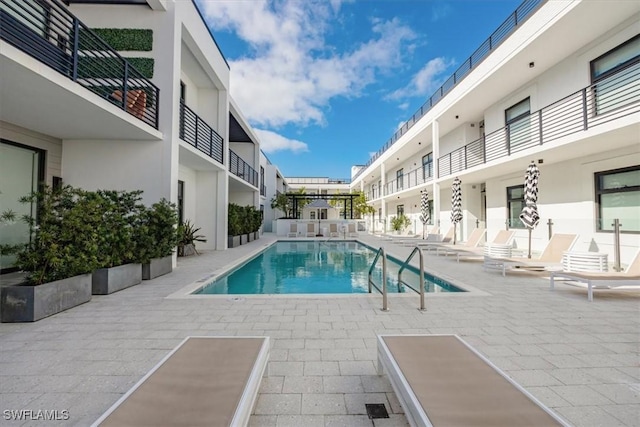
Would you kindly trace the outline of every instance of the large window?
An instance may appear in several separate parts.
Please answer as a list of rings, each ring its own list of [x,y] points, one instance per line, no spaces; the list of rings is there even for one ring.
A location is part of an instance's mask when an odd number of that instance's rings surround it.
[[[397,216],[399,217],[403,215],[404,215],[404,205],[397,205]]]
[[[519,217],[525,204],[524,197],[524,185],[518,185],[518,186],[507,187],[507,203],[509,227],[512,228],[526,228],[522,222]]]
[[[260,166],[260,194],[264,196],[265,195],[266,195],[265,176],[265,172],[264,167]]]
[[[433,177],[433,158],[432,153],[429,153],[422,157],[423,180],[426,180]]]
[[[530,113],[530,98],[526,98],[506,110],[505,111],[505,121],[507,128],[507,148],[510,153],[527,144],[530,140],[530,121],[529,117]]]
[[[595,101],[595,114],[602,114],[633,102],[640,102],[640,82],[637,77],[640,66],[640,34],[590,62],[591,63],[591,79],[593,86]]]
[[[403,169],[399,169],[396,173],[397,183],[397,190],[402,190],[403,188]]]
[[[178,183],[177,199],[178,217],[179,224],[182,224],[184,219],[184,181],[179,180]]]
[[[612,231],[614,219],[619,219],[621,225],[620,232],[640,232],[640,165],[626,168],[595,173],[595,194],[597,209],[597,231]]]
[[[0,206],[2,211],[14,211],[17,219],[8,223],[0,224],[0,242],[7,244],[19,244],[28,243],[31,237],[28,224],[19,219],[24,215],[34,217],[36,216],[36,205],[29,203],[20,203],[19,199],[37,190],[44,179],[44,151],[7,141],[3,139],[0,143]],[[15,259],[13,255],[0,256],[0,271],[12,269]]]

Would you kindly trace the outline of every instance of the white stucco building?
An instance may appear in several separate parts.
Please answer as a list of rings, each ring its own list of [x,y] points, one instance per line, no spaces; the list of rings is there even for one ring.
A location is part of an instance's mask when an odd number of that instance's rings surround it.
[[[489,240],[504,227],[517,230],[515,246],[526,247],[527,233],[518,217],[523,205],[524,172],[532,160],[540,169],[538,206],[542,221],[533,233],[533,248],[541,250],[548,240],[548,221],[552,221],[552,233],[578,233],[579,239],[575,249],[605,252],[613,259],[612,221],[618,217],[621,224],[621,262],[629,262],[640,242],[640,2],[560,1],[527,0],[523,3],[456,71],[366,164],[352,168],[352,188],[363,190],[376,211],[373,222],[380,231],[389,230],[388,219],[402,212],[412,218],[414,230],[420,234],[420,191],[427,190],[432,206],[432,219],[444,231],[450,227],[451,185],[456,176],[462,181],[463,215],[458,238],[465,238],[475,226],[486,227]]]

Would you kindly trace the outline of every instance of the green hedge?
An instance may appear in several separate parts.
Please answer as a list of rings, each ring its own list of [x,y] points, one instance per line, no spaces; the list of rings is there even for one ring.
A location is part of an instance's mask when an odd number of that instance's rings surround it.
[[[117,51],[151,51],[153,43],[153,31],[148,29],[127,29],[105,28],[94,28],[93,31],[106,42]]]
[[[122,78],[124,75],[124,64],[117,58],[104,58],[80,57],[78,72],[79,78]],[[152,78],[154,73],[154,58],[144,58],[135,57],[131,58],[124,58],[141,73],[143,77]]]

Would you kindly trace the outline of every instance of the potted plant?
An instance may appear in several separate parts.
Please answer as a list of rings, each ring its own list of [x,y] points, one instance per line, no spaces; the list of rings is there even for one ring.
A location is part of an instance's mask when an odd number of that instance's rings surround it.
[[[406,228],[411,225],[411,221],[408,217],[404,215],[404,214],[391,218],[391,226],[393,230],[400,234],[400,232]]]
[[[67,186],[56,190],[46,187],[20,200],[25,203],[37,204],[37,217],[22,217],[28,223],[32,236],[32,240],[15,251],[16,257],[15,266],[26,273],[25,283],[14,286],[2,287],[0,294],[2,322],[16,322],[35,321],[87,302],[91,299],[92,291],[91,272],[99,266],[98,252],[99,236],[99,225],[102,218],[101,207],[95,197],[85,191]]]
[[[178,243],[177,225],[178,217],[176,206],[163,198],[160,202],[153,204],[150,208],[141,210],[140,224],[134,236],[138,259],[142,264],[142,280],[148,280],[171,272],[173,264],[172,255]]]
[[[260,234],[259,230],[262,225],[263,219],[262,212],[259,210],[254,208],[252,212],[252,219],[254,239],[255,240],[259,239],[259,234]]]
[[[138,259],[134,236],[137,232],[144,207],[140,202],[141,198],[141,191],[126,192],[122,191],[100,190],[89,194],[96,199],[102,210],[102,218],[98,227],[99,237],[98,252],[99,268],[92,273],[92,291],[94,295],[105,295],[142,283],[142,266]]]
[[[253,216],[254,206],[247,206],[243,207],[243,232],[246,236],[247,242],[251,242],[255,239],[254,230]]]
[[[195,243],[198,242],[206,242],[205,236],[196,233],[201,229],[196,227],[188,220],[187,220],[178,227],[178,256],[189,256],[194,254],[198,254]]]
[[[240,212],[242,208],[237,204],[231,203],[228,208],[228,247],[231,248],[239,246],[241,243],[241,231],[242,227],[241,212]]]

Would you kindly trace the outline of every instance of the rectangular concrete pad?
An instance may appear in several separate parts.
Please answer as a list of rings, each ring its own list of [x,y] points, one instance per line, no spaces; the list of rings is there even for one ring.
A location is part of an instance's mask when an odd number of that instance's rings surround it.
[[[153,426],[230,426],[265,339],[266,338],[203,338],[189,338],[110,414],[100,425],[119,427],[148,425]]]
[[[381,336],[427,416],[434,426],[557,426],[561,424],[458,339],[454,336]]]

